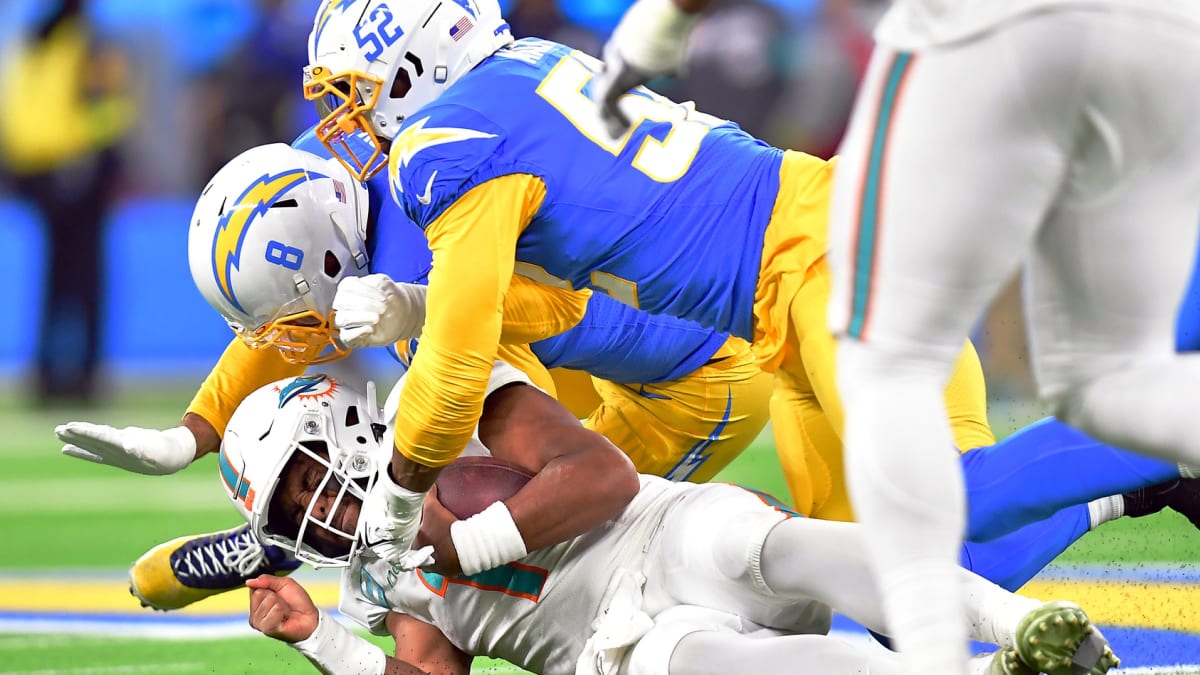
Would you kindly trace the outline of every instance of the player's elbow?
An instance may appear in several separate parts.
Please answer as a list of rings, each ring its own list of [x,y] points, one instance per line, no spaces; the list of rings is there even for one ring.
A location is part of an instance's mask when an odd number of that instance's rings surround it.
[[[597,453],[597,458],[604,463],[593,475],[601,485],[597,486],[610,501],[615,506],[622,508],[634,499],[640,489],[640,481],[638,473],[633,463],[625,454],[609,443],[605,443],[608,446],[603,454]]]

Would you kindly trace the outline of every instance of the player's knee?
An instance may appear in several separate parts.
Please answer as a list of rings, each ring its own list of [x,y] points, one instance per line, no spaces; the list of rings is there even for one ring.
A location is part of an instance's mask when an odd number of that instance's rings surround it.
[[[639,640],[626,656],[622,671],[628,675],[660,675],[667,673],[678,675],[696,671],[689,664],[704,663],[703,656],[680,646],[684,639],[693,634],[714,632],[737,634],[741,632],[741,619],[733,614],[696,606],[680,605],[666,610],[655,617],[655,626]]]
[[[714,530],[713,560],[719,573],[729,579],[750,584],[761,592],[768,593],[770,589],[763,578],[761,563],[763,547],[770,532],[782,519],[778,513],[764,509],[760,511],[745,511],[732,514]]]

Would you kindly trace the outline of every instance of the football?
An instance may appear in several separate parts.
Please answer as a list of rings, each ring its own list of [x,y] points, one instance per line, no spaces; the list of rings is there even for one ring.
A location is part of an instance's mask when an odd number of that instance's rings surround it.
[[[525,470],[503,461],[488,456],[460,457],[444,468],[436,480],[438,501],[459,519],[465,519],[482,511],[495,502],[509,498],[524,486],[533,476]]]

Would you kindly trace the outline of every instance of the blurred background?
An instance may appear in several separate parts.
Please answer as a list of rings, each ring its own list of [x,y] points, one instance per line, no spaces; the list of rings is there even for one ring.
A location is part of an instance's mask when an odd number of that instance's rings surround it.
[[[197,383],[231,335],[192,287],[186,264],[186,226],[197,192],[225,161],[255,144],[290,141],[316,119],[298,93],[315,0],[0,0],[0,238],[9,271],[0,299],[6,310],[0,335],[0,395],[37,406],[86,405],[131,383]],[[733,120],[770,143],[827,157],[834,154],[871,47],[870,30],[886,5],[885,0],[717,0],[714,12],[697,28],[686,77],[655,82],[655,88],[678,100],[695,100],[701,110]],[[549,37],[596,55],[630,0],[501,0],[516,35]],[[1032,393],[1015,284],[979,327],[976,337],[995,400],[1024,400]],[[1200,331],[1185,327],[1197,342]]]
[[[8,281],[0,291],[0,302],[8,309],[0,335],[0,385],[8,398],[38,406],[87,405],[132,384],[180,382],[194,387],[232,335],[194,289],[185,263],[187,222],[200,188],[227,159],[256,144],[290,141],[316,119],[300,95],[300,75],[317,0],[0,0],[0,240],[8,262]],[[676,99],[696,101],[701,110],[734,120],[775,144],[827,156],[836,150],[857,82],[870,53],[869,30],[885,3],[873,0],[722,0],[698,30],[688,78],[658,82],[656,87]],[[506,0],[502,3],[516,35],[548,37],[596,54],[630,0]]]

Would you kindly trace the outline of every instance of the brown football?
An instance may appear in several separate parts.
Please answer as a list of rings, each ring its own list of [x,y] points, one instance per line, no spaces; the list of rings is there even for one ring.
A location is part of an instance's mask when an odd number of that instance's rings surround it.
[[[465,519],[480,512],[496,502],[505,500],[517,492],[532,478],[532,474],[514,465],[491,457],[481,456],[460,457],[443,469],[436,480],[438,501],[459,519]]]

